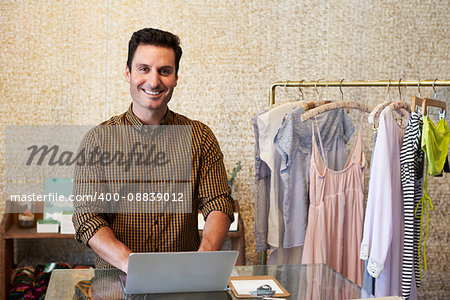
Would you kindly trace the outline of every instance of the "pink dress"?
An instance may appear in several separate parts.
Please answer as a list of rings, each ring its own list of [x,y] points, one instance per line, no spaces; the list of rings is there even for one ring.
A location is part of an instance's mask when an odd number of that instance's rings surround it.
[[[315,139],[313,122],[312,128],[313,150],[310,169],[310,203],[308,221],[302,261],[303,264],[322,263],[326,264],[358,285],[362,286],[364,265],[359,258],[359,249],[363,234],[364,210],[364,175],[365,157],[362,146],[361,134],[362,122],[361,123],[357,139],[344,169],[337,171],[329,169],[324,161],[323,149],[320,132],[318,134],[322,155],[318,149]]]

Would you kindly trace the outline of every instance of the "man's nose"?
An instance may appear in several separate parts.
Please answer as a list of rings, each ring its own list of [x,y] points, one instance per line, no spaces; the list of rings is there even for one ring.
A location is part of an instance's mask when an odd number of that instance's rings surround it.
[[[147,81],[149,85],[153,88],[155,88],[159,86],[160,84],[160,76],[156,69],[155,71],[154,68],[152,71],[148,73],[147,77]]]

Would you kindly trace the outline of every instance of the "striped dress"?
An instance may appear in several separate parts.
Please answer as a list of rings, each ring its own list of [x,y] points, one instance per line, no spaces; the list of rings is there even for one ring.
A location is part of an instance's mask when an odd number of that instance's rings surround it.
[[[402,277],[402,296],[407,300],[410,296],[412,288],[413,275],[418,288],[420,281],[418,255],[418,244],[420,232],[420,219],[414,216],[416,207],[422,196],[423,177],[424,153],[420,146],[423,122],[421,114],[413,112],[408,122],[400,154],[401,174],[401,178],[404,201],[404,231],[403,254]],[[420,206],[416,216],[421,216]]]

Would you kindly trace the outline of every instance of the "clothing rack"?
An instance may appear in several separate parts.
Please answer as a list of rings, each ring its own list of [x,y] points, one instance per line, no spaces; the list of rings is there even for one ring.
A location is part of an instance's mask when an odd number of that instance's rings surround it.
[[[374,87],[400,87],[415,86],[419,88],[422,87],[427,87],[450,86],[450,80],[429,80],[419,81],[421,80],[413,81],[405,81],[401,80],[395,81],[391,80],[371,81],[323,81],[319,80],[315,81],[279,81],[272,84],[270,88],[269,101],[269,106],[274,105],[275,103],[275,95],[276,87],[295,87],[299,88],[304,87]],[[264,265],[267,263],[267,251],[261,251],[260,263]]]
[[[405,81],[401,80],[395,81],[390,80],[376,81],[324,81],[319,80],[315,81],[280,81],[272,84],[270,89],[269,100],[269,105],[275,104],[275,93],[276,87],[299,87],[297,88],[306,87],[400,87],[404,86],[429,87],[446,86],[450,86],[450,80],[435,80],[413,81]]]

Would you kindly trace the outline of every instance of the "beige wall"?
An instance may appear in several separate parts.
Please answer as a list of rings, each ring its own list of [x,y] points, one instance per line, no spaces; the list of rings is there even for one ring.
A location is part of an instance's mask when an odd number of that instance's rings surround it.
[[[4,145],[4,124],[95,124],[125,110],[130,102],[128,87],[123,76],[126,60],[127,42],[134,31],[143,27],[155,27],[174,32],[180,36],[184,52],[179,73],[179,83],[170,106],[174,110],[210,125],[221,144],[227,168],[231,169],[239,159],[244,166],[237,180],[237,198],[240,202],[247,229],[247,262],[252,265],[258,261],[254,248],[253,222],[254,140],[250,118],[267,105],[269,85],[275,81],[309,79],[348,80],[415,79],[449,78],[450,6],[448,0],[385,1],[364,0],[332,1],[293,0],[265,1],[27,1],[1,0],[0,5],[0,40],[2,52],[0,59],[1,104],[0,109],[1,128],[0,141]],[[450,255],[448,205],[450,194],[448,174],[445,178],[431,180],[430,188],[435,207],[431,217],[431,228],[427,251],[429,270],[424,272],[423,296],[442,296],[450,293],[448,264]],[[344,89],[346,98],[373,104],[385,99],[385,90],[372,88],[360,89]],[[288,90],[289,96],[280,88],[277,92],[278,99],[290,99],[296,96],[296,89]],[[367,123],[364,128],[365,145],[371,145],[372,133]],[[405,100],[417,93],[415,88],[402,89]],[[340,97],[338,91],[329,88],[327,97]],[[0,158],[0,169],[4,173],[4,154]],[[431,89],[422,88],[422,93],[431,97]],[[391,89],[392,98],[397,97],[397,90]],[[314,98],[313,90],[309,89],[307,95]],[[0,190],[4,189],[4,181],[0,180]],[[450,93],[440,90],[448,99]],[[356,120],[357,114],[353,111],[351,117]],[[370,157],[371,146],[366,153]]]

